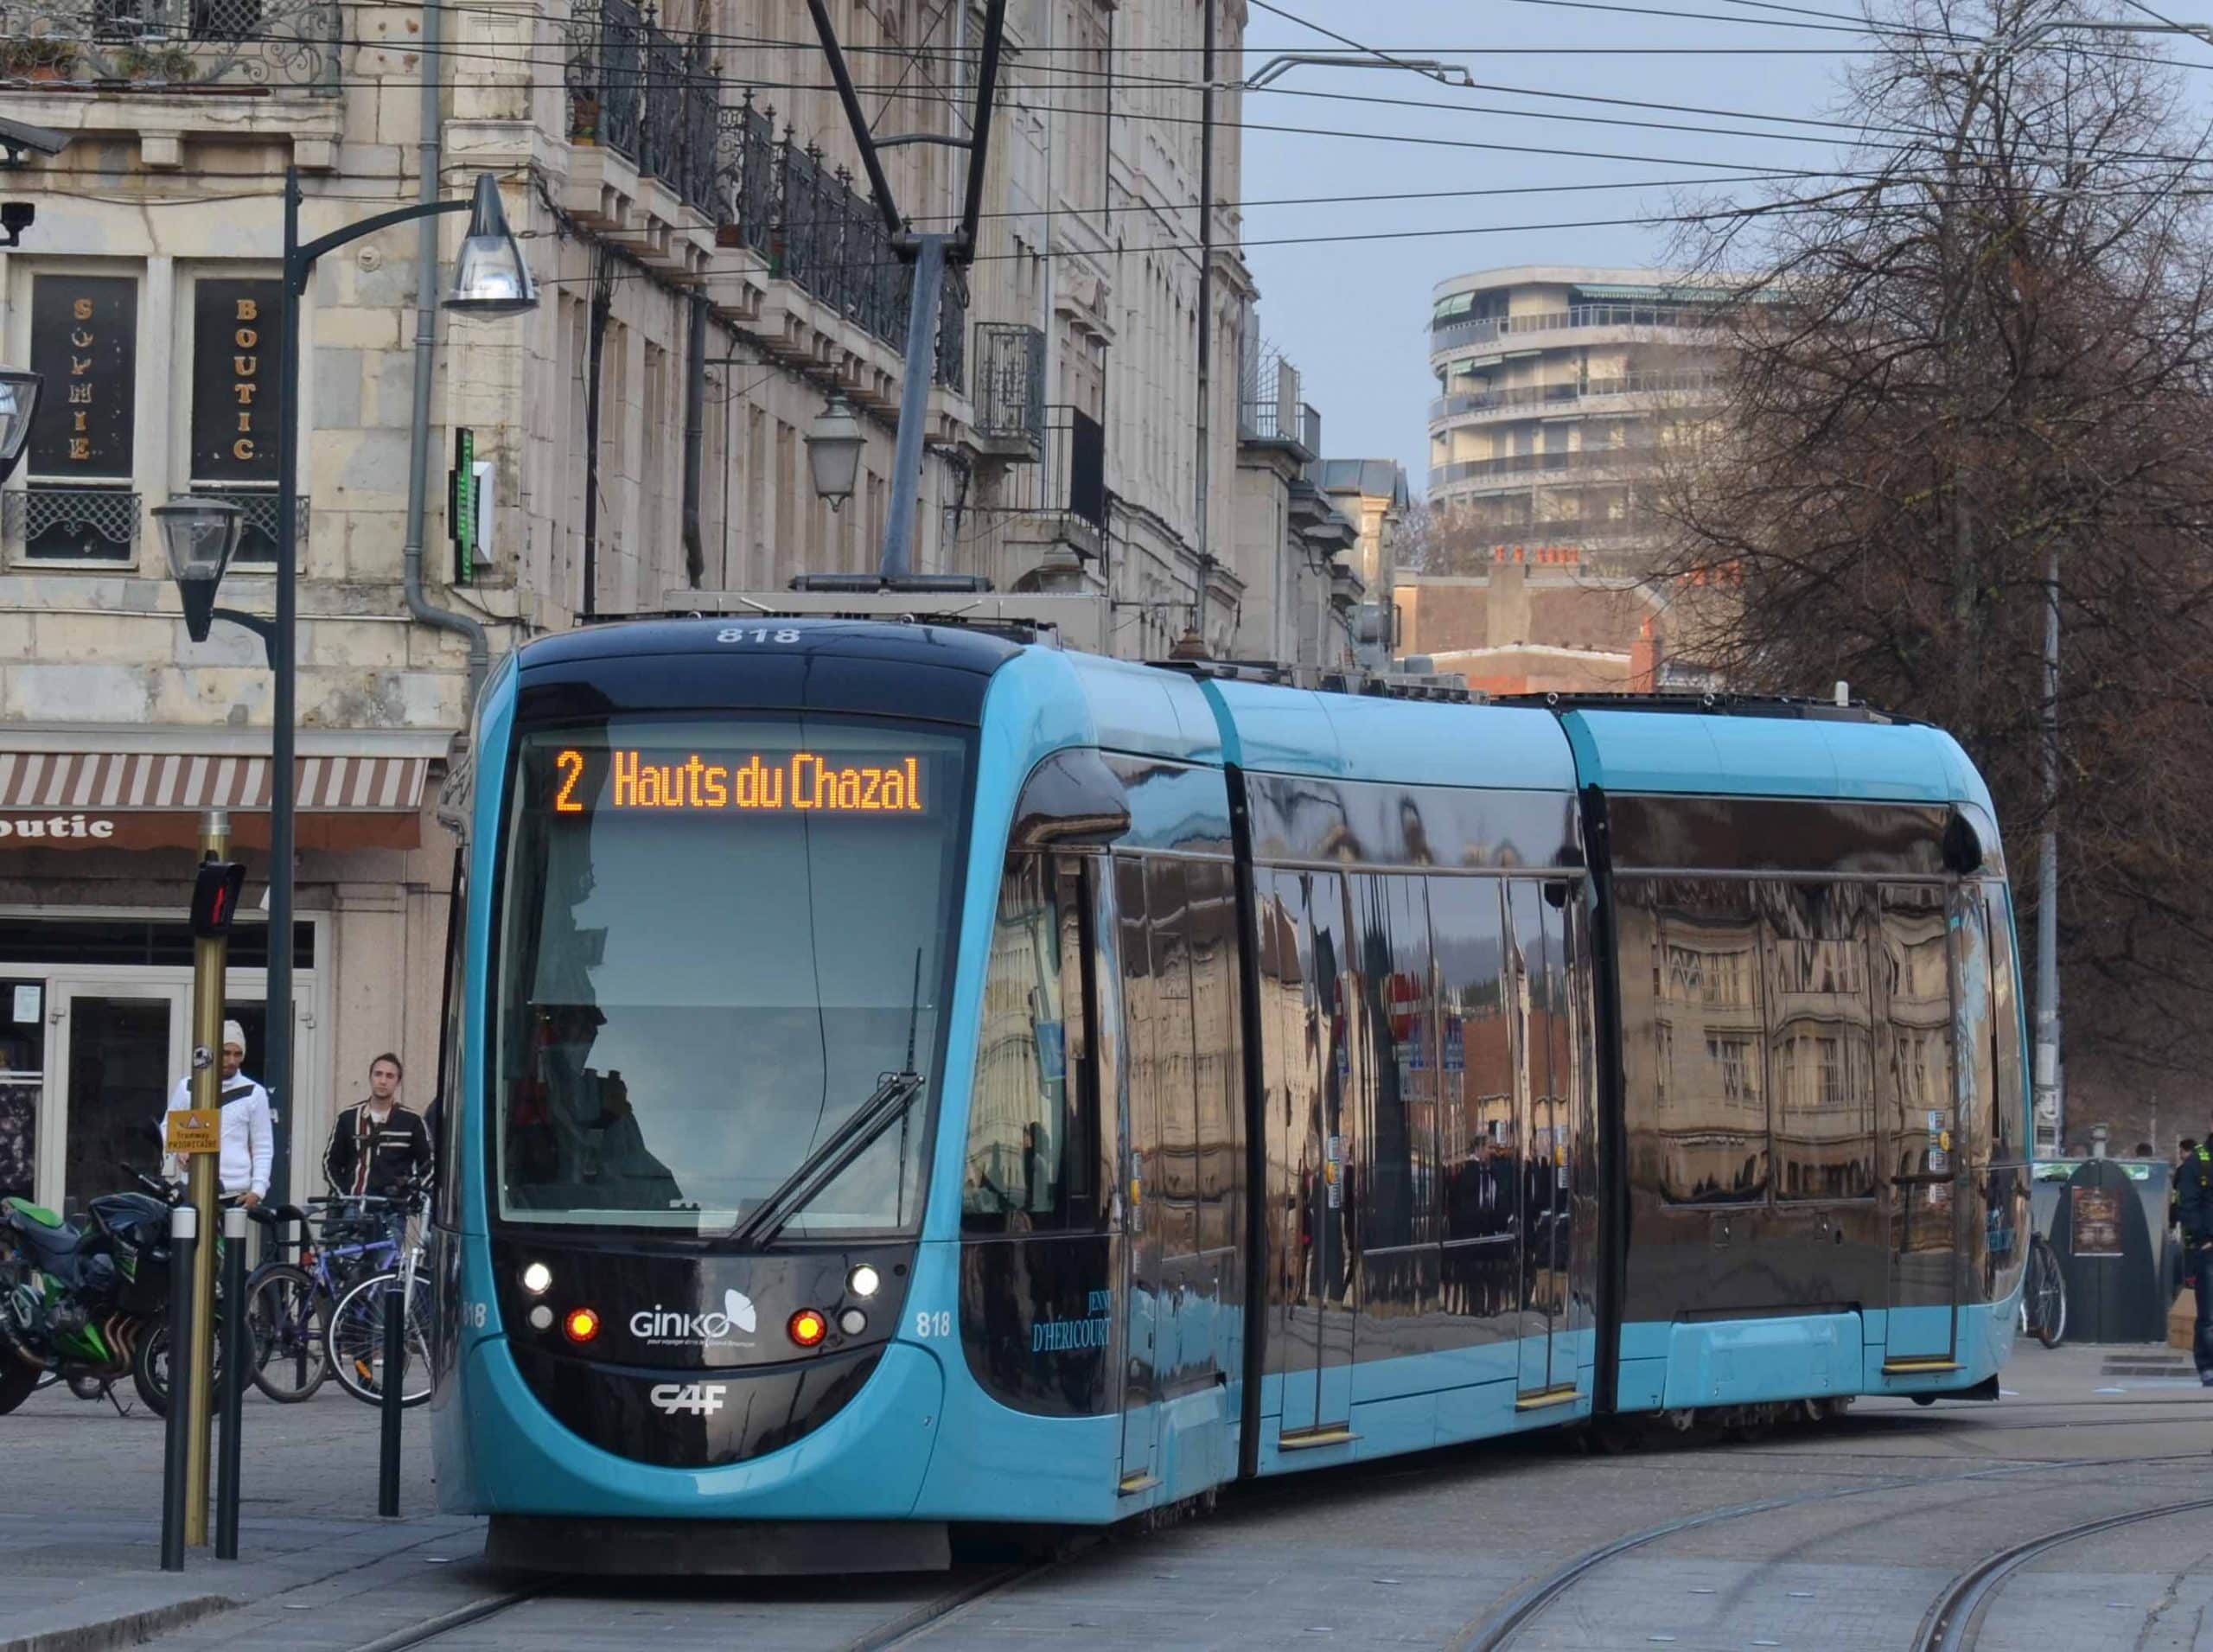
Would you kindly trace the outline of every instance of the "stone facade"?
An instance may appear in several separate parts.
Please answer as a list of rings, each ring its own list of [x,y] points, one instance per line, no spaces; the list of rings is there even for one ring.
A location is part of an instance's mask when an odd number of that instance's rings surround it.
[[[797,573],[873,571],[887,515],[908,276],[888,249],[802,0],[560,1],[539,11],[264,0],[243,41],[195,36],[113,47],[88,0],[54,0],[0,41],[0,115],[64,132],[68,146],[12,174],[6,193],[36,203],[35,226],[0,263],[5,360],[52,364],[34,448],[7,485],[0,567],[0,812],[86,803],[112,810],[142,847],[0,845],[0,912],[22,917],[0,976],[40,985],[42,1036],[0,1049],[11,1072],[42,1063],[39,1192],[74,1197],[57,1141],[116,1099],[76,1094],[99,990],[159,1000],[178,984],[160,941],[94,966],[72,953],[98,914],[151,925],[175,916],[198,806],[226,800],[238,815],[253,902],[266,882],[265,775],[271,681],[255,637],[226,623],[191,641],[148,512],[171,494],[220,490],[265,527],[272,514],[283,175],[299,169],[303,239],[416,201],[427,156],[449,197],[490,171],[542,290],[535,311],[488,323],[445,317],[418,358],[418,225],[387,228],[329,253],[315,269],[302,315],[298,727],[324,791],[303,790],[298,902],[314,942],[296,1011],[298,1097],[288,1120],[307,1158],[379,1050],[404,1052],[418,1106],[430,1100],[452,847],[430,810],[446,740],[467,721],[474,625],[489,656],[577,621],[782,590]],[[1350,529],[1310,484],[1313,455],[1256,450],[1242,427],[1257,294],[1239,252],[1237,94],[1222,94],[1217,140],[1206,524],[1199,522],[1198,8],[1172,0],[1043,0],[1012,9],[976,263],[953,280],[940,324],[913,567],[1092,597],[1114,652],[1158,657],[1191,627],[1205,579],[1205,644],[1221,656],[1344,664]],[[834,0],[831,10],[879,130],[959,135],[981,11],[894,0]],[[804,437],[834,389],[857,408],[869,439],[854,498],[834,513],[813,494]],[[922,143],[885,151],[892,193],[918,227],[950,227],[966,157]],[[448,472],[461,430],[488,470],[485,533],[464,577],[448,522]],[[269,612],[272,541],[250,538],[221,589],[226,606]],[[418,359],[430,368],[425,509],[409,512]],[[411,617],[403,549],[420,539],[427,602],[459,617],[440,629]],[[1225,0],[1219,52],[1237,63],[1246,8]],[[434,220],[439,279],[450,266],[463,220]],[[182,1057],[176,1027],[142,1040],[153,1068]],[[82,358],[87,419],[73,450],[69,393]],[[687,429],[695,408],[698,486],[686,490]]]

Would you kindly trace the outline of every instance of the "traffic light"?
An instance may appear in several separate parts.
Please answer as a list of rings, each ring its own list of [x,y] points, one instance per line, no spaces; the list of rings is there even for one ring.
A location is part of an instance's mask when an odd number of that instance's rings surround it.
[[[191,912],[191,929],[196,939],[220,939],[228,935],[245,879],[245,867],[237,862],[206,860],[197,869]]]

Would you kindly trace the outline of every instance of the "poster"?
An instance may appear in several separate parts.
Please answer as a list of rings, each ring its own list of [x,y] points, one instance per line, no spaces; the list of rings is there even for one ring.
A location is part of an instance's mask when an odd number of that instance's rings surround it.
[[[2115,1188],[2078,1186],[2070,1188],[2072,1203],[2072,1253],[2076,1256],[2119,1256],[2122,1253],[2121,1190]]]

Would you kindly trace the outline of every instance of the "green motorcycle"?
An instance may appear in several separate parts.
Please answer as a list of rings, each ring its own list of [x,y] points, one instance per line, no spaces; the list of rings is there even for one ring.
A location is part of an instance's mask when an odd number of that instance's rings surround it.
[[[0,1416],[15,1410],[52,1372],[81,1394],[131,1376],[138,1396],[158,1416],[168,1406],[170,1187],[133,1170],[144,1191],[114,1193],[92,1199],[86,1216],[71,1221],[23,1198],[0,1198]]]

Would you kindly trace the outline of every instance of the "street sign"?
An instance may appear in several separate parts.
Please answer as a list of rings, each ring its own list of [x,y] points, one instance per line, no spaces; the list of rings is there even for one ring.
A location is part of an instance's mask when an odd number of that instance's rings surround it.
[[[220,1152],[220,1113],[219,1109],[183,1109],[171,1111],[165,1114],[165,1147],[169,1153],[180,1156]]]

